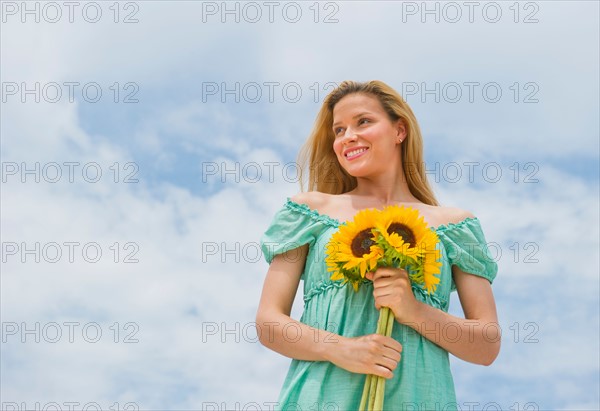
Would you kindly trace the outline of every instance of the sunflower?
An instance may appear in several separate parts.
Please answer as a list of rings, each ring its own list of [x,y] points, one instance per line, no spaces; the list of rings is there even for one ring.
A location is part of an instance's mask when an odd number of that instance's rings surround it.
[[[351,222],[341,225],[338,231],[332,235],[331,239],[327,246],[327,254],[326,261],[329,271],[334,271],[330,280],[339,280],[350,281],[356,291],[360,281],[364,278],[367,270],[374,270],[383,256],[383,249],[377,245],[374,229],[380,212],[372,209],[360,210]]]
[[[423,255],[423,250],[424,242],[430,230],[417,210],[409,207],[399,206],[388,206],[382,212],[376,227],[382,238],[389,246],[391,256],[397,260],[407,263],[404,257],[408,257],[414,260]]]
[[[441,259],[441,251],[435,247],[439,240],[439,239],[436,233],[430,229],[423,239],[421,248],[422,252],[422,256],[418,259],[417,270],[411,277],[412,281],[423,285],[429,294],[433,293],[440,281],[440,279],[434,275],[441,273],[440,272],[442,264],[439,260]]]

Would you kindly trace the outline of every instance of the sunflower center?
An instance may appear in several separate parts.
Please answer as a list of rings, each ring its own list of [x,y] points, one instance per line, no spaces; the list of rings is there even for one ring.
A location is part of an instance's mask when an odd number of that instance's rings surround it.
[[[372,232],[371,233],[372,228],[368,228],[361,231],[356,235],[352,241],[351,245],[351,249],[354,256],[359,258],[366,254],[370,253],[370,249],[371,245],[375,244]]]
[[[404,242],[409,244],[412,249],[416,246],[416,240],[415,236],[413,232],[409,227],[404,224],[400,223],[392,223],[387,230],[389,234],[395,233],[402,238]]]

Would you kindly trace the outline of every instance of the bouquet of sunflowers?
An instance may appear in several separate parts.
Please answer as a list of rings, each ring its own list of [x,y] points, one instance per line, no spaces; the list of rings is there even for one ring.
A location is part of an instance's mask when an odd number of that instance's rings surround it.
[[[374,271],[380,267],[406,268],[411,282],[422,285],[428,293],[434,292],[440,279],[434,275],[440,272],[440,251],[435,247],[439,241],[436,233],[430,229],[415,209],[402,206],[390,206],[382,210],[370,209],[359,211],[351,222],[341,225],[328,244],[326,262],[329,271],[333,272],[330,279],[350,282],[356,292],[367,271]],[[385,378],[369,374],[366,379],[360,406],[361,411],[383,409]],[[381,307],[376,334],[391,336],[394,322],[394,316],[388,307]]]

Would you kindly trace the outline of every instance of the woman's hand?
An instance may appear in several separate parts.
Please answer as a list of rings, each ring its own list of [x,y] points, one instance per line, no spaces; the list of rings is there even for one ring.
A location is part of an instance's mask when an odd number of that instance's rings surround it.
[[[353,373],[372,374],[380,376],[388,379],[393,377],[393,372],[401,358],[402,345],[397,341],[392,338],[376,334],[371,334],[359,337],[338,337],[338,345],[329,351],[331,357],[329,361],[342,368]]]
[[[393,313],[396,320],[400,323],[409,323],[414,319],[419,308],[419,301],[416,300],[412,291],[411,284],[407,271],[403,269],[386,267],[382,267],[373,272],[366,273],[366,278],[373,281],[375,305],[377,309],[384,307],[389,307]]]

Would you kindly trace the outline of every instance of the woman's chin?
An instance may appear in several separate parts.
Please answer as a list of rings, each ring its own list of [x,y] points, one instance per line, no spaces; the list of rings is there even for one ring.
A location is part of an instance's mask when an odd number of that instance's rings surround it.
[[[370,173],[366,170],[355,168],[351,168],[349,169],[345,169],[346,173],[355,178],[360,178],[369,177]]]

